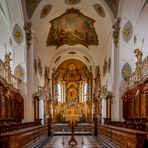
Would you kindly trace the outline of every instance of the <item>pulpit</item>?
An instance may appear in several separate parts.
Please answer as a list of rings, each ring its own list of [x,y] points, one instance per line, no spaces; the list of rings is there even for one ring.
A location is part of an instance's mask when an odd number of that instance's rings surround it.
[[[71,138],[69,142],[69,145],[77,145],[77,142],[74,137],[74,128],[77,124],[77,123],[80,119],[80,115],[76,114],[69,114],[65,115],[65,122],[66,120],[71,128]]]

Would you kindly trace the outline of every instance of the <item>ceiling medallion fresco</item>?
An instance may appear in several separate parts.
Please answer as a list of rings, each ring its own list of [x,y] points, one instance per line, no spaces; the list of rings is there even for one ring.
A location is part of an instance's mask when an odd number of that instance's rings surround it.
[[[102,17],[105,17],[105,12],[103,8],[100,4],[94,4],[93,6],[98,15]]]
[[[52,7],[52,5],[48,4],[44,6],[41,11],[40,18],[42,19],[46,17],[49,13]]]
[[[23,40],[23,32],[21,28],[18,24],[16,24],[13,29],[13,37],[16,43],[20,45]]]
[[[42,0],[25,0],[26,7],[27,15],[29,19],[32,17],[34,11],[38,5]]]
[[[133,32],[133,27],[130,21],[127,21],[124,26],[123,29],[123,31],[122,32],[124,41],[127,42],[131,39]]]
[[[50,21],[51,25],[51,27],[47,38],[46,45],[49,46],[56,46],[57,48],[65,44],[72,46],[77,44],[81,44],[87,47],[87,49],[90,45],[94,45],[97,46],[98,44],[98,39],[94,26],[95,20],[92,19],[84,15],[77,9],[72,8],[67,10],[66,11],[66,12],[60,16]]]
[[[77,4],[81,2],[81,0],[65,0],[65,3],[69,5],[73,5]]]
[[[118,13],[119,1],[120,0],[105,0],[105,1],[108,5],[110,8],[112,12],[114,17],[116,18]]]

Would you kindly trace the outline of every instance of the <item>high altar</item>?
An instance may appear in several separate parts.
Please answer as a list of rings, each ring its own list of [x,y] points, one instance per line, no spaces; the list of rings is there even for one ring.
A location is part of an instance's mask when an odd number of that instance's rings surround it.
[[[65,123],[66,121],[65,116],[69,110],[69,108],[75,108],[80,116],[79,122],[91,122],[92,120],[92,96],[91,92],[92,88],[92,73],[90,69],[89,71],[85,64],[80,61],[76,59],[71,59],[73,60],[67,60],[60,64],[56,70],[54,70],[52,77],[52,99],[53,97],[52,104],[52,108],[53,122],[56,123]]]

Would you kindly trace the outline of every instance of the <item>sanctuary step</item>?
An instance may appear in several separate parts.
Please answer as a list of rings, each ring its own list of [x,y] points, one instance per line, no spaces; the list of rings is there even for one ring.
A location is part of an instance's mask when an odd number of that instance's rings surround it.
[[[64,133],[64,134],[71,134],[71,126],[70,128],[68,124],[53,124],[52,126],[53,134],[56,135],[60,135]],[[92,124],[88,123],[82,123],[78,124],[75,128],[75,134],[80,135],[78,134],[83,134],[87,135],[88,133],[88,135],[92,133]],[[63,131],[64,129],[64,132]]]

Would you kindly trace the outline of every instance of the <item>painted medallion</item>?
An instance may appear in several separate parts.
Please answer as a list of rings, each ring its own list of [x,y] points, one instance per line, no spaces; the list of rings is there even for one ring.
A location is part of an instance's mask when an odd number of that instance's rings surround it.
[[[121,75],[122,73],[122,78],[126,81],[132,72],[131,65],[130,67],[129,63],[125,63],[122,68]]]
[[[105,17],[105,12],[103,8],[100,4],[94,4],[93,6],[98,15],[102,17]]]
[[[49,13],[52,7],[50,4],[48,4],[44,6],[41,11],[40,18],[42,19],[46,17]]]
[[[21,43],[23,39],[23,33],[21,27],[17,24],[16,24],[13,29],[13,37],[15,41],[17,44],[21,44]]]
[[[18,78],[22,80],[24,79],[24,71],[22,66],[21,65],[17,65],[14,71],[14,75]]]
[[[124,41],[127,42],[131,39],[133,32],[133,27],[130,21],[126,22],[126,23],[123,28],[123,31],[122,32]]]

